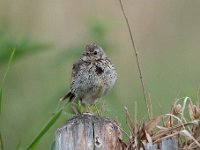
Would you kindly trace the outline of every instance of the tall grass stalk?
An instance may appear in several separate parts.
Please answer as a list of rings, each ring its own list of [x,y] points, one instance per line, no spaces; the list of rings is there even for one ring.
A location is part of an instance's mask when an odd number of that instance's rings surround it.
[[[149,121],[151,117],[151,115],[149,105],[148,99],[147,99],[145,87],[143,79],[143,75],[141,69],[140,63],[139,60],[138,51],[137,51],[133,37],[133,36],[130,26],[129,22],[124,9],[123,5],[121,0],[119,0],[120,6],[124,17],[127,25],[131,40],[134,52],[136,59],[136,61],[139,73],[141,83],[142,87],[143,94],[145,102],[147,109]]]

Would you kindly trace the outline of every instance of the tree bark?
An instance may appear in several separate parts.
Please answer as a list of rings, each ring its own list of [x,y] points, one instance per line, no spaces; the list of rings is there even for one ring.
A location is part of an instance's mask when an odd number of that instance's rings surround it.
[[[123,150],[123,144],[120,139],[121,139],[122,134],[120,129],[119,128],[116,123],[108,118],[99,116],[95,116],[91,114],[85,113],[74,117],[66,122],[64,126],[58,129],[56,135],[56,150]]]

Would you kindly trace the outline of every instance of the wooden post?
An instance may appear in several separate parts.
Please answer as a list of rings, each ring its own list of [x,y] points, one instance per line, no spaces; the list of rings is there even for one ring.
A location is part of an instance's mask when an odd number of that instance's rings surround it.
[[[57,130],[56,137],[56,142],[55,149],[58,150],[123,150],[123,145],[120,141],[120,139],[122,135],[121,131],[114,121],[111,120],[107,118],[99,116],[95,116],[91,114],[85,113],[86,114],[81,114],[72,118],[72,119],[68,120],[65,125]]]
[[[99,116],[95,116],[91,114],[87,113],[83,114],[81,114],[74,117],[66,122],[65,125],[57,130],[56,135],[55,150],[123,150],[127,149],[126,144],[122,143],[120,139],[122,138],[122,133],[118,126],[117,126],[115,122],[108,118]],[[178,143],[176,138],[175,137],[171,139],[165,139],[160,142],[160,143],[152,145],[153,144],[147,143],[145,146],[145,150],[158,150],[158,144],[161,150],[178,150]],[[134,150],[134,148],[130,147],[129,146],[129,150]],[[140,150],[143,150],[143,148],[140,148]]]

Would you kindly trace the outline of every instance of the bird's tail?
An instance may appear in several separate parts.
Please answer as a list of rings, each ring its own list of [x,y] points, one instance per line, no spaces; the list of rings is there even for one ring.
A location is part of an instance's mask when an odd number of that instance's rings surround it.
[[[69,93],[60,99],[60,101],[62,101],[69,98],[69,102],[71,102],[75,97],[75,95],[71,92],[69,92]]]

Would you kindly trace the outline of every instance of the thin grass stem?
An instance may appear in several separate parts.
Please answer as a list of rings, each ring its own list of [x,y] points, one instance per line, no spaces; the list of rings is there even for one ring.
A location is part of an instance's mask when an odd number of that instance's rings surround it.
[[[121,0],[119,0],[119,1],[123,15],[125,19],[128,29],[132,44],[134,52],[136,59],[137,66],[139,73],[141,83],[142,87],[143,94],[147,110],[148,114],[149,121],[151,117],[150,112],[148,100],[146,94],[145,86],[144,84],[143,77],[140,64],[139,60],[138,51],[137,51],[133,37],[132,31],[131,30],[129,22],[124,9],[123,5]]]
[[[3,141],[2,136],[0,131],[0,146],[1,150],[4,150]]]

